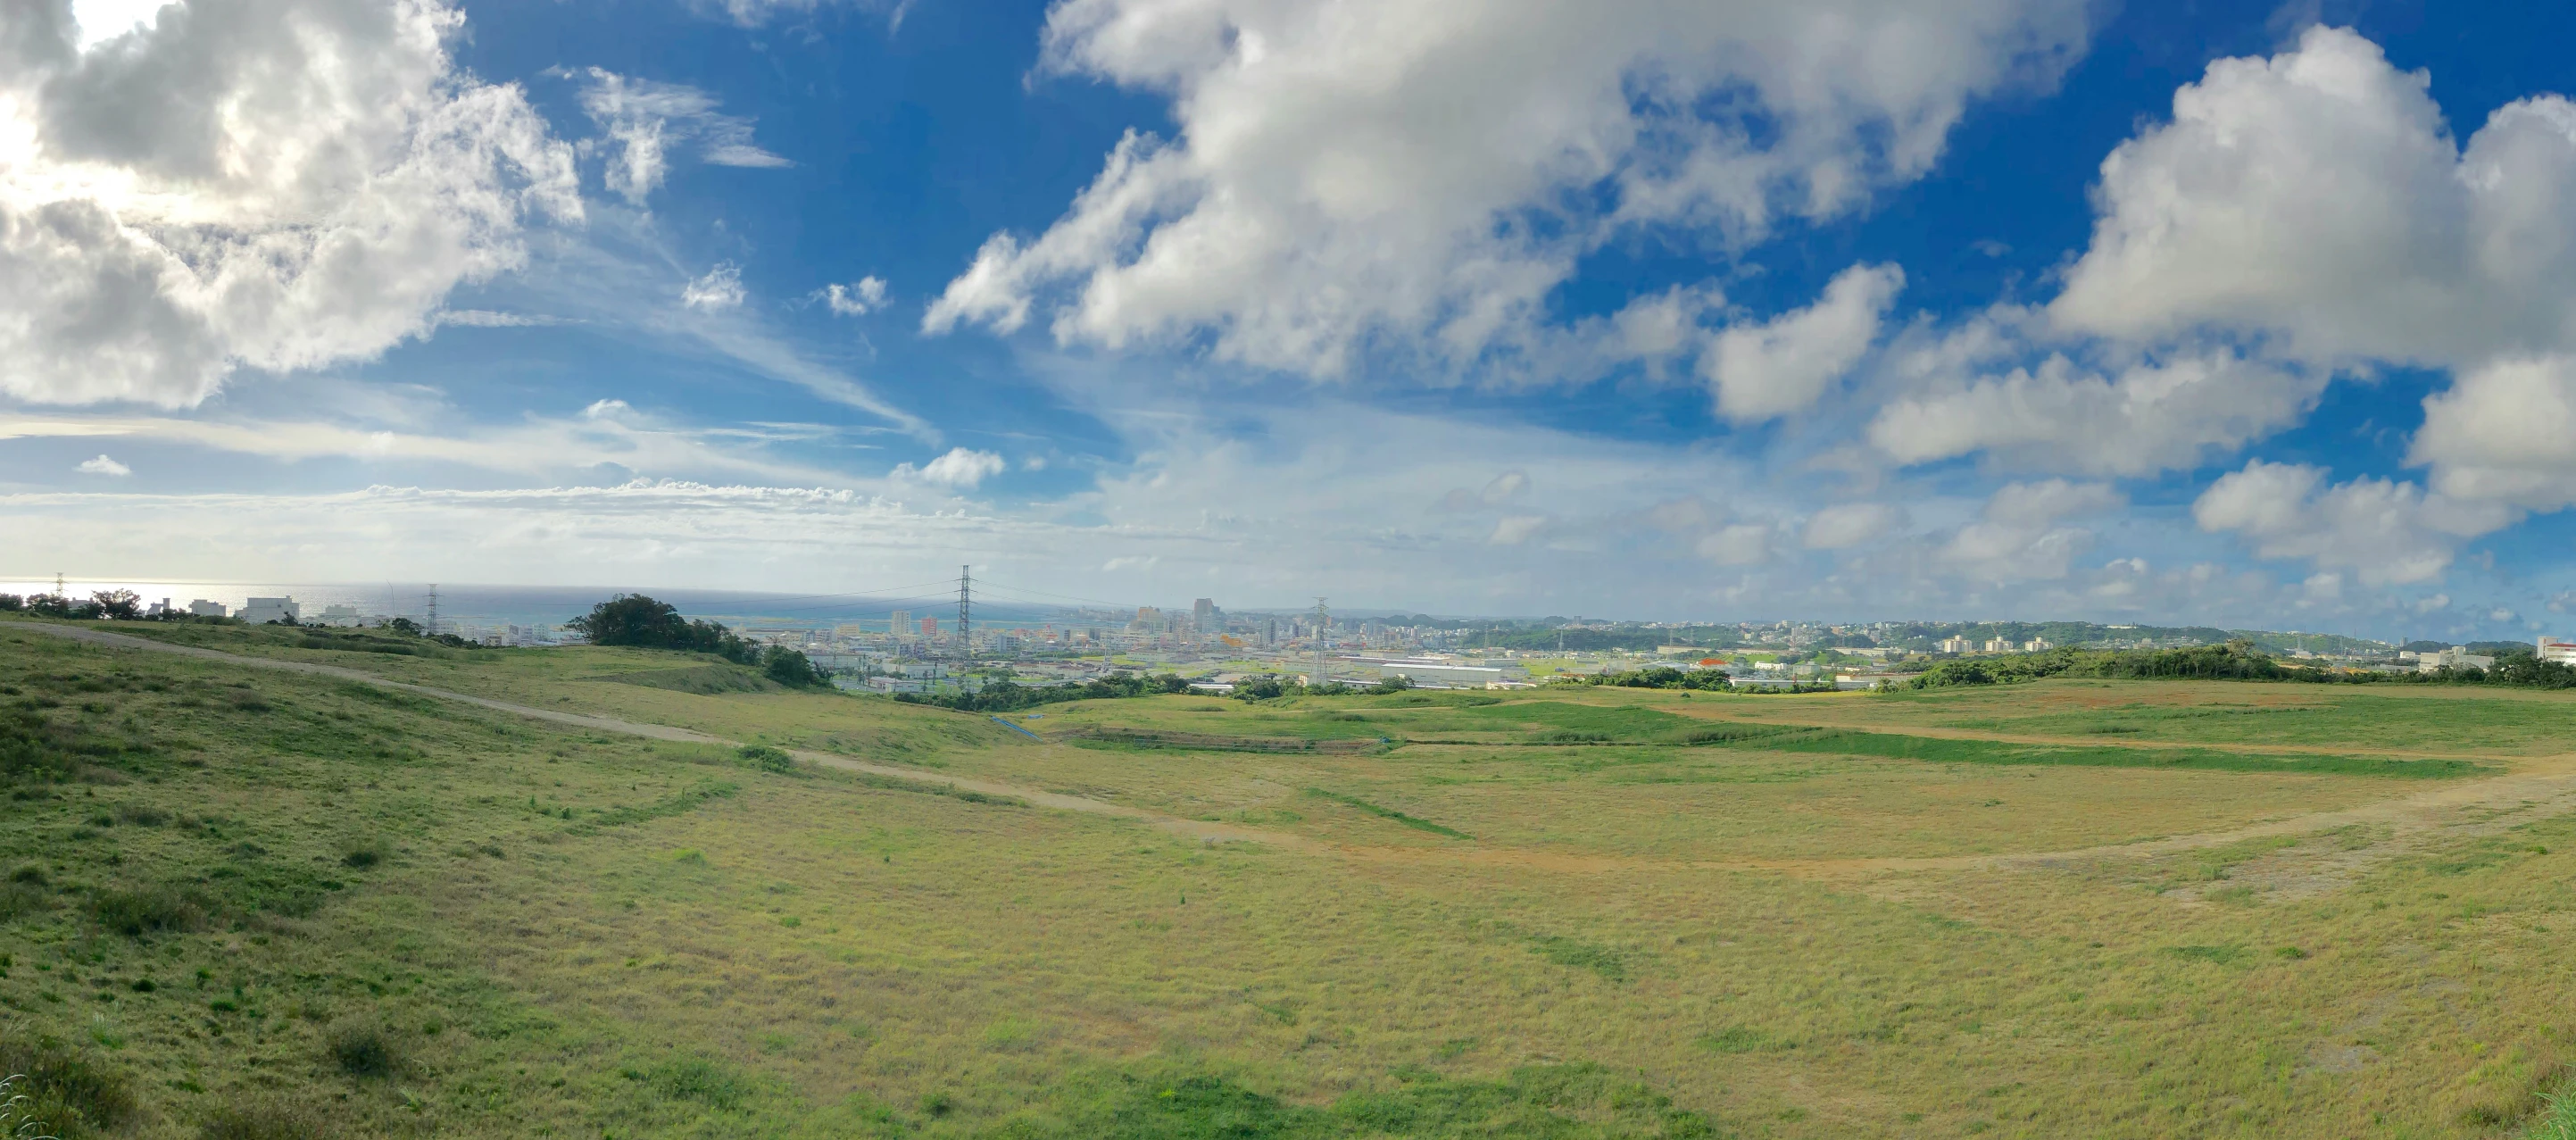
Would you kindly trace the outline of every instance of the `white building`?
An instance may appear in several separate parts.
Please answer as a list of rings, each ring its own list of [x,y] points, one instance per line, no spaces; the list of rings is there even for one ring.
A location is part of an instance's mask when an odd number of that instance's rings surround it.
[[[192,616],[209,617],[225,617],[228,609],[223,604],[203,599],[195,599],[189,604],[188,611]]]
[[[1984,651],[1991,653],[2005,653],[2013,651],[2015,645],[2010,641],[1999,636],[1990,639],[1984,643]]]
[[[353,606],[342,604],[334,604],[325,607],[317,621],[321,624],[340,626],[355,626],[359,624],[362,614]]]
[[[1484,689],[1504,680],[1504,670],[1500,668],[1422,661],[1387,661],[1377,665],[1381,676],[1402,676],[1414,684],[1435,687]]]
[[[300,606],[292,596],[272,598],[251,597],[237,616],[243,621],[250,624],[265,624],[283,619],[301,620]]]
[[[2025,652],[2040,652],[2053,648],[2053,644],[2042,638],[2034,638],[2025,642],[2022,647]]]
[[[2537,639],[2537,654],[2540,660],[2546,662],[2576,663],[2576,643],[2563,642],[2544,636]]]
[[[1953,636],[1939,643],[1940,652],[1957,654],[1971,652],[1974,648],[1974,644],[1962,636]]]
[[[2462,646],[2455,646],[2437,653],[2418,654],[2418,672],[2430,673],[2445,667],[2455,669],[2476,668],[2481,670],[2492,667],[2495,659],[2491,656],[2471,654]]]

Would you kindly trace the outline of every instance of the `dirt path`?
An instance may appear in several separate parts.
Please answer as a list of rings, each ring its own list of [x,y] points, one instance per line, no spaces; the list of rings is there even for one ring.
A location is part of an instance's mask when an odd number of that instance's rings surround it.
[[[2146,858],[2267,837],[2313,834],[2356,824],[2389,826],[2402,836],[2458,825],[2464,813],[2486,813],[2484,821],[2576,808],[2576,753],[2526,760],[2524,771],[2488,779],[2458,782],[2356,807],[2294,816],[2226,830],[2054,852],[1849,859],[1676,860],[1481,846],[1361,847],[1327,843],[1310,837],[1185,818],[1110,802],[804,750],[789,750],[796,758],[821,767],[892,777],[1023,800],[1040,807],[1127,819],[1209,842],[1250,842],[1371,862],[1521,867],[1578,874],[1658,869],[1684,872],[1767,871],[1811,877],[1838,877],[1896,872],[2024,868],[2107,859]],[[739,742],[683,728],[546,709],[386,679],[357,670],[324,664],[242,656],[87,628],[34,623],[10,625],[105,647],[169,653],[239,666],[328,676],[566,725],[661,740],[735,747]]]
[[[547,709],[392,680],[354,669],[318,663],[242,656],[94,629],[36,623],[13,624],[11,628],[29,628],[73,640],[114,648],[162,652],[239,666],[327,676],[576,727],[668,741],[739,747],[739,742],[683,728]],[[1175,817],[1125,805],[904,767],[869,763],[830,753],[789,749],[796,758],[821,767],[900,778],[912,782],[942,784],[956,789],[1017,798],[1042,807],[1130,819],[1207,841],[1249,841],[1302,850],[1326,850],[1329,846],[1305,837]]]

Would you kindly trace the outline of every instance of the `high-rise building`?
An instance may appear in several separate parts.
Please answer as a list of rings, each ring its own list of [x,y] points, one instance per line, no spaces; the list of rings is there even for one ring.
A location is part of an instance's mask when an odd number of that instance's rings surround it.
[[[920,619],[919,630],[922,637],[926,639],[936,639],[939,634],[939,619],[935,617],[925,617]]]
[[[889,622],[889,635],[900,637],[906,632],[911,623],[911,615],[909,610],[891,610]]]
[[[1210,598],[1198,598],[1193,602],[1192,619],[1194,628],[1201,634],[1211,634],[1220,631],[1220,621],[1217,608]]]

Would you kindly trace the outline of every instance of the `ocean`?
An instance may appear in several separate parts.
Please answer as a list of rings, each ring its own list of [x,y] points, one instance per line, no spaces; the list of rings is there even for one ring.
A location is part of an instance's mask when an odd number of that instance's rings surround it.
[[[750,623],[823,627],[844,623],[886,622],[893,611],[906,611],[914,618],[955,616],[954,593],[897,599],[844,595],[802,595],[738,591],[535,586],[441,583],[436,585],[438,615],[442,623],[560,625],[619,593],[644,593],[673,605],[689,616],[739,625]],[[348,605],[369,616],[402,616],[420,620],[428,613],[432,584],[415,582],[349,583],[278,583],[64,579],[64,592],[77,599],[114,589],[131,590],[148,605],[166,599],[179,609],[198,599],[217,602],[236,612],[252,597],[292,597],[310,618],[332,605]],[[1005,608],[978,605],[979,628],[986,618],[1017,623],[1060,620],[1063,612],[1016,605]],[[0,580],[0,593],[25,595],[55,591],[54,580]]]

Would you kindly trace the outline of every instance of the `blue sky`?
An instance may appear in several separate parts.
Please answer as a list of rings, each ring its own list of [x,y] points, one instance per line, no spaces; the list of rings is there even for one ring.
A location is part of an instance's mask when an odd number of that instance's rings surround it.
[[[1361,608],[1659,618],[2089,618],[2425,635],[2524,635],[2562,621],[2576,444],[2576,113],[2562,52],[2576,19],[2557,5],[2121,5],[2055,0],[1602,3],[1268,0],[470,2],[446,0],[32,0],[0,12],[0,574],[315,581],[424,580],[827,592],[924,581],[967,562],[997,580],[1099,599],[1290,607],[1321,593]]]

